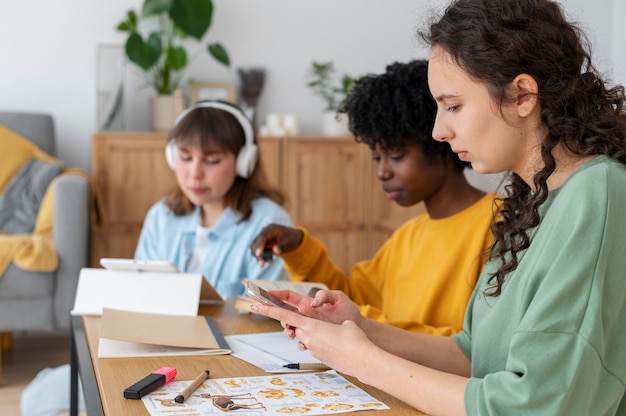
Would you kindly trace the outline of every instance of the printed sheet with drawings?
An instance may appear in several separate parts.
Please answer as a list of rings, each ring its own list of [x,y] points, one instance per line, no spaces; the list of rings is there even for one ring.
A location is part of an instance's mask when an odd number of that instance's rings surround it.
[[[163,386],[141,399],[151,416],[204,415],[220,415],[231,412],[238,415],[251,416],[262,415],[266,416],[292,414],[322,415],[365,410],[382,410],[390,408],[376,399],[334,371],[330,370],[323,372],[288,374],[252,377],[238,377],[206,380],[182,405],[174,402],[175,396],[188,385],[189,381],[174,381]]]

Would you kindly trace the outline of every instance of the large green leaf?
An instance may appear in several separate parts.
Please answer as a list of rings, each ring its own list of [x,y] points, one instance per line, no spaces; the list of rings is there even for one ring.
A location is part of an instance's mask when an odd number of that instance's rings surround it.
[[[167,54],[165,66],[173,70],[177,71],[183,69],[187,64],[187,55],[185,49],[182,47],[171,47],[167,49]]]
[[[147,70],[153,66],[158,60],[161,53],[161,41],[158,35],[154,33],[150,34],[148,41],[144,42],[140,34],[134,33],[129,36],[126,45],[126,53],[129,59],[143,69]]]
[[[217,43],[212,43],[214,44],[209,44],[207,49],[210,55],[219,62],[226,66],[230,66],[230,60],[229,56],[227,52],[221,44]]]
[[[175,24],[187,34],[199,40],[202,38],[210,26],[213,12],[213,5],[212,0],[173,0],[173,5],[170,11],[170,15]]]
[[[158,14],[168,12],[170,11],[173,5],[174,0],[145,0],[142,10],[142,16],[149,16]]]

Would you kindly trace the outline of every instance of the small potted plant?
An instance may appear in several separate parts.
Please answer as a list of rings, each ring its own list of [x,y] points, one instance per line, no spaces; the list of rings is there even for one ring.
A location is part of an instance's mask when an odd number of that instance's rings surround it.
[[[344,74],[337,84],[334,77],[335,71],[333,62],[319,62],[313,61],[310,69],[308,86],[318,95],[324,100],[325,106],[322,121],[322,130],[323,134],[331,136],[341,136],[349,134],[348,126],[348,121],[346,117],[339,118],[336,112],[352,86],[354,82],[354,78],[347,74]]]
[[[201,43],[211,24],[214,9],[212,0],[144,0],[140,16],[136,11],[131,9],[127,13],[126,19],[117,25],[117,30],[128,33],[125,45],[125,52],[129,60],[144,71],[147,81],[156,91],[159,96],[167,96],[171,97],[178,88],[183,74],[190,61],[189,56],[183,44],[187,39],[192,38]],[[220,63],[226,66],[230,66],[230,59],[226,50],[219,42],[206,44],[206,50],[210,56]],[[150,31],[144,36],[140,30],[140,20]],[[181,103],[171,104],[179,109]]]

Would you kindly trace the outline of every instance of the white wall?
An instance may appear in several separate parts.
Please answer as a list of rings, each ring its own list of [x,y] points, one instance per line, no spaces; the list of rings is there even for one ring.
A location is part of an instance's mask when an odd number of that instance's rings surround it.
[[[197,79],[237,82],[236,67],[261,66],[267,68],[268,76],[258,111],[262,120],[268,112],[294,113],[299,119],[302,134],[318,134],[322,102],[305,87],[306,72],[312,60],[322,61],[333,60],[340,71],[356,75],[381,71],[391,62],[427,57],[427,51],[415,40],[415,29],[430,16],[431,9],[439,9],[448,2],[444,0],[215,0],[214,23],[208,35],[208,40],[219,40],[227,47],[232,59],[232,68],[224,69],[204,55],[195,60],[186,75]],[[70,164],[90,170],[91,134],[96,130],[96,50],[98,45],[121,45],[124,37],[114,29],[129,8],[139,8],[142,0],[0,0],[0,110],[43,111],[55,116],[59,155]],[[596,47],[599,68],[621,83],[626,82],[626,58],[623,52],[625,8],[622,0],[560,0],[570,14],[585,24]],[[129,70],[125,125],[130,130],[148,130],[150,88],[137,89],[142,76],[132,66]]]

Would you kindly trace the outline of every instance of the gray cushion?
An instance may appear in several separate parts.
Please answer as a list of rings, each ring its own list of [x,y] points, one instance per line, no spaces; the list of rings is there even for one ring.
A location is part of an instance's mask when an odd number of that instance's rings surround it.
[[[0,197],[0,231],[15,234],[30,234],[34,229],[42,199],[52,180],[61,172],[62,168],[60,164],[47,162],[36,159],[32,159],[24,165],[20,171],[13,177],[6,190]]]

